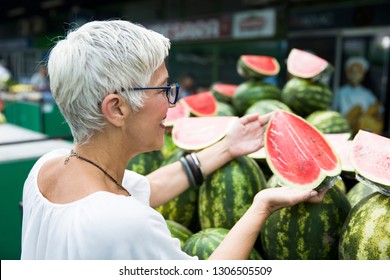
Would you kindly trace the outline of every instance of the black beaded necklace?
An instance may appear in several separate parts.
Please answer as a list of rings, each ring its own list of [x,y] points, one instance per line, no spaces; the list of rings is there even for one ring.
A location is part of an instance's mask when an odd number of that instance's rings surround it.
[[[79,153],[78,153],[73,150],[71,150],[70,155],[65,159],[64,164],[66,166],[72,156],[87,162],[91,164],[96,167],[103,172],[106,176],[110,178],[110,180],[114,182],[118,188],[127,192],[127,190],[120,184],[119,184],[117,180],[113,178],[110,174],[101,167],[92,161],[86,158],[79,155]],[[129,195],[131,195],[130,193]]]

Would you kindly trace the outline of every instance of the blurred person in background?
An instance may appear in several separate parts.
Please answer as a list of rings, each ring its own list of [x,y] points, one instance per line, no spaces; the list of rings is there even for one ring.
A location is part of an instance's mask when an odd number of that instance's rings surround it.
[[[180,89],[179,98],[183,98],[190,95],[195,94],[196,87],[195,86],[195,79],[193,75],[191,74],[185,74],[179,78]]]
[[[360,129],[365,129],[377,133],[381,133],[383,129],[383,121],[382,116],[383,108],[377,98],[371,90],[362,85],[362,83],[369,68],[369,62],[364,58],[357,55],[346,60],[345,65],[345,71],[347,83],[339,88],[335,93],[332,106],[332,109],[338,111],[348,119],[353,133],[354,134]]]
[[[46,91],[50,90],[50,83],[49,79],[46,65],[40,64],[42,65],[39,65],[37,70],[36,73],[33,74],[30,80],[30,84],[33,86],[33,90],[40,91]]]
[[[0,57],[0,90],[5,89],[7,83],[12,77],[11,71],[6,67],[6,62],[4,58]]]

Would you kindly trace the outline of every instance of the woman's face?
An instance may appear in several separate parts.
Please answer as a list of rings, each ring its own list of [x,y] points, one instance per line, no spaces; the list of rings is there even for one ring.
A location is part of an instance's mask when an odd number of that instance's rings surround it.
[[[145,152],[160,149],[164,142],[164,135],[165,131],[164,120],[166,117],[169,106],[169,103],[166,96],[166,90],[158,89],[144,90],[146,97],[144,100],[144,106],[136,112],[132,112],[129,118],[128,124],[129,123],[127,135],[130,135],[131,142],[136,145],[134,148],[137,152]],[[155,87],[166,86],[168,82],[168,72],[164,62],[154,73],[147,87]]]

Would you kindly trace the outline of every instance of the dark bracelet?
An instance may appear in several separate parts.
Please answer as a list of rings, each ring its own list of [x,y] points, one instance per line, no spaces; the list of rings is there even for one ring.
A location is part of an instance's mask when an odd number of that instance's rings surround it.
[[[203,181],[204,181],[201,172],[191,156],[189,154],[185,156],[185,158],[189,166],[194,178],[196,185],[198,186],[202,185]]]
[[[189,180],[189,182],[191,186],[195,186],[197,185],[194,178],[193,174],[186,159],[183,157],[181,157],[180,160],[181,163],[187,176]]]
[[[200,172],[203,179],[204,181],[206,178],[206,177],[202,168],[199,160],[196,154],[196,152],[195,154],[194,152],[190,154],[192,158],[197,166]]]

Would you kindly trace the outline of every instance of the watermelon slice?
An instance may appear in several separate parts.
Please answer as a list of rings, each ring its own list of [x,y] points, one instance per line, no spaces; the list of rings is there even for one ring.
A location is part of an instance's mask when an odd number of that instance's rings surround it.
[[[170,107],[168,110],[166,118],[164,124],[166,127],[170,127],[174,125],[174,122],[178,119],[185,117],[189,117],[190,115],[190,110],[181,103],[177,103],[174,107]]]
[[[246,79],[261,79],[265,77],[276,76],[280,71],[280,66],[278,62],[275,58],[270,56],[252,55],[241,55],[238,60],[237,65],[237,71],[239,75]]]
[[[350,157],[350,153],[352,145],[352,140],[349,140],[351,136],[351,133],[331,133],[327,134],[323,134],[330,143],[341,161],[341,165],[342,171],[349,172],[354,172],[354,169],[351,164]]]
[[[214,116],[217,112],[217,101],[211,91],[204,91],[206,92],[202,92],[182,98],[180,101],[183,105],[184,106],[189,109],[192,114],[199,117],[210,116]]]
[[[359,131],[354,138],[351,153],[351,162],[357,174],[366,179],[374,183],[376,186],[390,194],[390,139],[380,135],[362,130]]]
[[[301,117],[287,111],[279,110],[274,113],[267,128],[265,138],[265,148],[266,160],[270,168],[279,179],[282,185],[295,188],[304,189],[315,189],[322,186],[322,181],[335,181],[331,178],[336,178],[341,172],[341,165],[340,160],[323,134]]]
[[[266,157],[265,152],[265,148],[263,147],[261,148],[257,151],[247,155],[249,156],[247,157],[250,157],[254,159],[265,159]]]
[[[238,86],[239,85],[231,84],[227,84],[220,83],[212,85],[211,90],[217,100],[221,102],[225,102],[227,103],[231,102],[233,96]]]
[[[193,150],[200,150],[209,146],[217,142],[225,136],[234,119],[239,118],[234,116],[215,116],[213,117],[201,117],[203,118],[196,117],[182,118],[177,120],[174,125],[172,131],[172,139],[175,145],[180,148],[186,150],[192,151]]]
[[[318,79],[324,74],[329,73],[333,71],[333,67],[324,59],[316,55],[300,49],[293,48],[290,52],[287,61],[287,69],[290,74],[296,77],[307,79]]]

